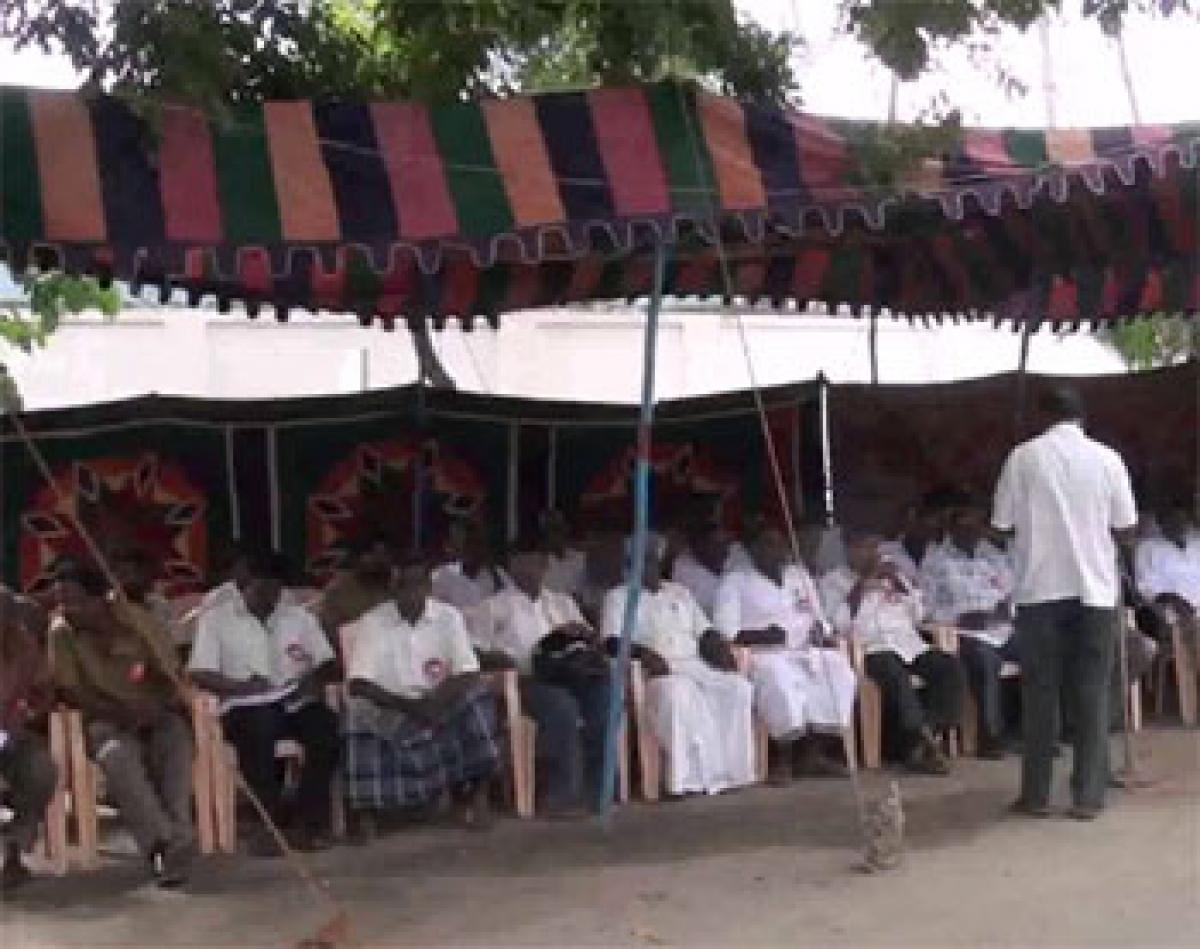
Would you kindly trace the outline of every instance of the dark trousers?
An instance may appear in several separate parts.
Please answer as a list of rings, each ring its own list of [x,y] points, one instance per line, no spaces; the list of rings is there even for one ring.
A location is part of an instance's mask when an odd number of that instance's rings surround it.
[[[564,684],[552,684],[532,678],[523,678],[521,682],[521,698],[523,709],[537,724],[536,756],[538,768],[538,785],[544,803],[551,807],[570,807],[585,801],[590,806],[598,806],[602,781],[604,733],[607,719],[609,688],[607,676]]]
[[[20,850],[28,851],[36,840],[38,827],[55,790],[57,777],[56,768],[43,740],[38,736],[26,733],[11,735],[8,742],[0,752],[0,775],[7,786],[6,803],[14,815],[6,830],[9,842]]]
[[[1001,670],[1005,661],[1017,659],[1014,637],[1010,638],[1003,648],[998,648],[988,642],[968,636],[960,636],[958,642],[960,660],[969,686],[977,704],[979,715],[979,738],[984,741],[1000,739],[1004,727],[1001,685]]]
[[[1117,610],[1086,607],[1078,600],[1062,600],[1019,607],[1017,619],[1022,691],[1023,751],[1021,799],[1038,807],[1048,804],[1051,792],[1054,747],[1059,729],[1060,698],[1065,696],[1066,711],[1073,723],[1073,772],[1071,782],[1073,801],[1077,807],[1102,808],[1109,777],[1108,727],[1109,723],[1110,677],[1118,625]]]
[[[283,788],[283,777],[275,755],[275,742],[284,739],[296,740],[304,750],[296,801],[296,815],[301,826],[314,832],[328,828],[331,814],[331,782],[338,762],[340,747],[339,723],[335,712],[319,702],[311,702],[293,712],[287,712],[281,703],[232,709],[223,715],[224,734],[237,751],[239,768],[245,781],[274,818],[279,817]]]
[[[961,718],[965,681],[961,665],[955,656],[931,647],[907,664],[894,652],[876,652],[865,656],[865,671],[880,687],[885,722],[893,724],[899,732],[900,746],[898,750],[903,754],[910,750],[923,728],[941,728],[959,725]],[[925,683],[920,695],[912,682],[913,673]]]

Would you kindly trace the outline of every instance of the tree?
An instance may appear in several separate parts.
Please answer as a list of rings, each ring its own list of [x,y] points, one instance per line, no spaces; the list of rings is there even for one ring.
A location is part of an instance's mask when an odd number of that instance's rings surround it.
[[[408,96],[436,100],[684,75],[727,93],[766,102],[794,101],[802,92],[792,56],[803,39],[786,32],[774,33],[736,13],[733,0],[5,0],[0,6],[0,37],[68,56],[91,89],[111,91],[132,101],[150,117],[163,100],[191,103],[218,117],[238,102],[268,98]],[[1129,10],[1157,10],[1165,14],[1190,12],[1200,0],[840,0],[846,30],[903,79],[915,78],[927,69],[940,49],[965,42],[985,54],[1003,25],[1027,28],[1042,15],[1069,6],[1117,31]],[[900,130],[878,146],[879,184],[928,146],[930,140]],[[417,347],[425,377],[438,376],[429,339]],[[996,77],[1012,91],[1020,86],[1000,67]],[[958,119],[951,109],[943,121],[951,125]]]
[[[1104,340],[1120,354],[1130,369],[1142,370],[1173,365],[1192,359],[1200,359],[1200,321],[1187,321],[1180,317],[1165,316],[1128,323],[1106,331],[1103,335]]]

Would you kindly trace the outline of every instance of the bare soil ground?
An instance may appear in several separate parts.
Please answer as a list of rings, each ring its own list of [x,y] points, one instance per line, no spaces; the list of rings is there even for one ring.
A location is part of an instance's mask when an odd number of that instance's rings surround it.
[[[365,849],[337,848],[312,862],[352,915],[355,939],[372,946],[1082,946],[1195,946],[1200,932],[1200,743],[1197,732],[1161,727],[1138,737],[1142,770],[1157,780],[1149,789],[1114,793],[1109,811],[1093,824],[1013,819],[1003,813],[1014,794],[1018,762],[961,761],[950,779],[901,777],[908,822],[908,852],[899,870],[870,877],[854,871],[860,841],[853,799],[847,781],[810,779],[785,789],[758,789],[717,798],[619,809],[608,826],[598,821],[564,824],[503,820],[486,836],[437,827],[406,830]],[[167,894],[146,885],[140,863],[114,857],[97,873],[40,881],[0,908],[1,949],[44,947],[157,946],[291,946],[318,927],[324,911],[279,862],[245,857],[204,860],[185,893]],[[879,793],[887,773],[863,776],[868,793]],[[1064,786],[1070,754],[1058,764]]]

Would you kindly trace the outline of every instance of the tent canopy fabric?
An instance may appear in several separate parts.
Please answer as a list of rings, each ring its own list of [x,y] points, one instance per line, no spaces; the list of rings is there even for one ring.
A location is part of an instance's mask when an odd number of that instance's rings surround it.
[[[365,318],[486,317],[529,306],[638,296],[648,289],[652,249],[665,241],[672,247],[666,293],[678,296],[731,295],[781,304],[814,300],[915,316],[979,316],[1071,322],[1200,309],[1196,230],[1200,207],[1200,123],[1093,130],[953,130],[935,133],[823,118],[719,97],[682,83],[666,83],[440,105],[293,101],[245,105],[219,120],[176,106],[143,120],[118,99],[0,86],[0,249],[18,269],[31,260],[189,291],[193,304],[206,297],[288,308],[354,310]],[[922,155],[895,171],[896,142]]]

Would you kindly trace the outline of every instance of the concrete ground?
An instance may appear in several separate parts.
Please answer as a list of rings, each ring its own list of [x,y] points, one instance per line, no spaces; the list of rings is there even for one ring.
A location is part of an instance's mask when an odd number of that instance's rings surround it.
[[[313,859],[314,868],[349,911],[357,944],[377,946],[861,946],[1068,945],[1195,946],[1200,927],[1200,742],[1195,731],[1152,729],[1138,738],[1141,770],[1157,782],[1147,789],[1114,793],[1111,809],[1096,823],[1020,820],[1003,814],[1014,793],[1018,762],[961,762],[950,779],[902,777],[909,847],[903,867],[881,876],[857,874],[857,821],[848,782],[812,779],[785,789],[758,789],[717,798],[620,809],[608,828],[597,821],[571,824],[502,822],[487,836],[436,827],[403,831],[365,849],[340,848]],[[119,946],[287,947],[315,931],[327,913],[279,861],[215,858],[202,863],[186,893],[164,893],[145,885],[139,863],[113,859],[98,873],[37,882],[0,909],[0,948]],[[879,794],[887,774],[863,776],[868,794]]]

